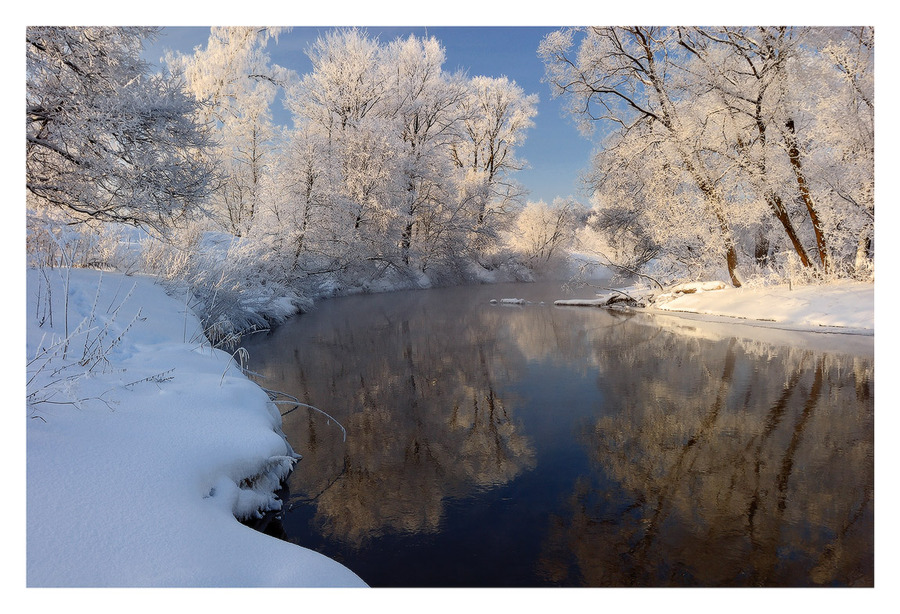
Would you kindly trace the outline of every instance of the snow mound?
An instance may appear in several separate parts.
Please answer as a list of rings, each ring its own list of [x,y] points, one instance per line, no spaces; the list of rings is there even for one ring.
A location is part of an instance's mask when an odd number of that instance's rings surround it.
[[[684,295],[723,290],[729,287],[725,282],[719,281],[708,281],[704,282],[697,281],[678,284],[670,288],[669,291],[656,296],[653,299],[654,304],[659,306]]]

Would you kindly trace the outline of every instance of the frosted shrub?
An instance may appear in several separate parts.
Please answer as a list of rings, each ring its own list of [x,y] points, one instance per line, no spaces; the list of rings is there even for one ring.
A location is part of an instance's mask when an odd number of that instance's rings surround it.
[[[782,263],[781,271],[781,277],[791,285],[803,285],[815,283],[821,280],[821,275],[817,269],[803,266],[795,253],[789,252],[783,252],[777,260]]]
[[[170,293],[182,296],[201,321],[203,330],[191,332],[191,340],[206,338],[215,345],[230,346],[237,342],[243,333],[266,328],[282,321],[302,308],[308,308],[310,303],[283,282],[285,275],[278,252],[265,240],[240,239],[229,234],[192,228],[181,233],[171,242],[152,240],[145,243],[144,266],[148,272],[156,274]]]
[[[95,224],[85,223],[73,225],[66,224],[58,212],[43,208],[39,210],[29,210],[26,220],[26,258],[29,266],[40,266],[105,269],[129,273],[135,271],[139,258],[139,231],[132,227],[119,224]]]

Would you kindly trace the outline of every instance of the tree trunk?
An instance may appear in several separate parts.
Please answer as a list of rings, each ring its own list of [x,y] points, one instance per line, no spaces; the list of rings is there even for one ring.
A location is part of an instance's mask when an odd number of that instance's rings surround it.
[[[792,221],[779,195],[767,190],[766,200],[776,217],[782,225],[803,265],[808,268],[811,264],[808,255],[797,234]],[[767,126],[762,117],[763,90],[761,90],[756,101],[756,122],[759,138],[763,152],[763,157],[758,163],[762,175],[766,176],[766,166],[765,155],[767,136],[766,130]]]
[[[722,234],[726,255],[726,262],[729,274],[732,284],[735,288],[741,287],[742,284],[737,272],[738,264],[738,258],[735,244],[733,234],[722,210],[720,204],[716,199],[719,197],[713,191],[709,192],[701,186],[708,200],[712,201],[711,205],[714,214],[718,221]],[[708,188],[708,184],[704,184]]]
[[[730,278],[733,286],[736,288],[741,287],[742,284],[737,274],[738,260],[736,250],[733,241],[730,237],[726,242],[726,261]]]
[[[410,219],[403,230],[401,243],[402,249],[402,260],[404,265],[408,266],[410,261],[411,240],[414,224]]]
[[[797,235],[788,213],[782,202],[780,197],[776,194],[769,194],[767,200],[776,217],[782,224],[794,248],[800,259],[803,266],[808,267],[812,266],[806,251]]]
[[[769,256],[769,250],[770,244],[765,232],[761,227],[757,233],[755,244],[754,255],[756,262],[758,266],[764,266],[768,264]]]
[[[866,276],[870,269],[870,256],[872,243],[872,239],[870,234],[872,227],[866,227],[861,230],[858,241],[855,262],[855,270],[856,276],[861,278]]]
[[[795,132],[795,126],[793,120],[789,119],[786,123],[787,132],[785,134],[790,161],[796,177],[800,194],[810,216],[816,240],[820,260],[823,270],[827,272],[830,268],[826,240],[821,223],[815,208],[803,170]]]
[[[688,156],[684,151],[680,151],[685,168],[689,172],[704,195],[710,211],[717,221],[721,232],[721,237],[725,248],[726,264],[732,284],[736,289],[742,285],[737,272],[738,264],[738,258],[733,236],[722,206],[722,200],[714,185],[698,171]]]

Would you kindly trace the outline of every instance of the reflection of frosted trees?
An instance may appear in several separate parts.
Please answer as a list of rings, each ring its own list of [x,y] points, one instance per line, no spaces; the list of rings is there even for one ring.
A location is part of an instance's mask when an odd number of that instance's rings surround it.
[[[645,316],[541,306],[465,308],[473,294],[433,291],[363,299],[352,309],[334,306],[304,316],[303,336],[282,328],[267,341],[271,358],[255,355],[252,367],[267,376],[266,384],[327,410],[349,429],[348,440],[319,413],[297,410],[285,418],[285,432],[304,459],[292,476],[291,492],[314,505],[314,530],[355,549],[370,538],[401,533],[439,534],[444,528],[447,501],[510,483],[535,466],[544,444],[583,447],[591,463],[577,480],[558,487],[565,501],[541,501],[554,511],[542,531],[528,530],[541,545],[539,558],[521,562],[551,584],[603,586],[704,585],[865,585],[873,583],[873,362],[865,353],[854,356],[772,344],[759,332],[752,341],[719,336],[717,328],[690,322],[675,333]],[[572,412],[524,413],[507,391],[528,396],[529,386],[516,384],[537,365],[572,376],[583,391],[561,390],[558,395],[585,405]],[[532,442],[518,421],[527,418],[535,436],[551,422],[554,438],[574,432],[572,441]]]
[[[608,397],[621,403],[584,430],[581,438],[599,468],[616,486],[600,489],[585,477],[578,481],[570,498],[567,517],[554,517],[545,545],[542,569],[554,582],[600,586],[631,585],[872,585],[873,579],[873,424],[872,363],[864,359],[769,347],[769,361],[749,363],[746,355],[763,351],[759,344],[746,348],[734,339],[715,342],[657,334],[639,354],[626,355],[605,339],[596,344],[599,361],[607,366]],[[640,372],[641,387],[629,386],[627,372]],[[641,357],[669,353],[671,360],[663,363]]]
[[[534,465],[534,450],[494,385],[494,371],[505,367],[490,342],[476,341],[484,336],[481,326],[451,318],[435,324],[431,313],[412,310],[403,318],[374,309],[351,321],[331,322],[314,341],[296,339],[316,359],[296,361],[294,354],[255,367],[267,376],[267,385],[285,389],[305,402],[326,407],[347,429],[350,435],[344,443],[339,428],[329,427],[320,415],[300,409],[285,417],[284,431],[305,458],[291,477],[291,491],[316,500],[316,522],[323,532],[349,544],[361,544],[368,538],[390,533],[437,532],[446,498],[465,496],[474,490],[504,484]]]

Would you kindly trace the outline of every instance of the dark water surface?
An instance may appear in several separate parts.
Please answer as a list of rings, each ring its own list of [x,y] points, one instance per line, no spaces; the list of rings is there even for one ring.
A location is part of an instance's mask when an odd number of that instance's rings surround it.
[[[444,289],[342,298],[320,303],[316,310],[245,342],[260,384],[292,395],[329,413],[347,429],[346,442],[339,426],[320,413],[301,407],[284,415],[284,432],[303,458],[292,475],[283,526],[288,539],[341,561],[373,587],[704,586],[872,586],[874,581],[874,354],[872,337],[790,333],[640,314],[626,315],[593,308],[553,307],[553,299],[570,296],[557,285],[515,285]],[[515,297],[535,301],[525,305],[492,304],[490,300]]]

